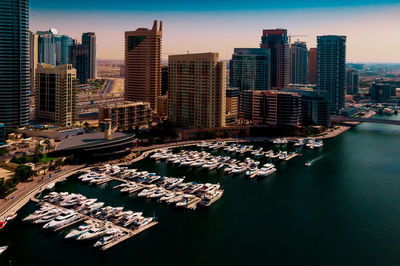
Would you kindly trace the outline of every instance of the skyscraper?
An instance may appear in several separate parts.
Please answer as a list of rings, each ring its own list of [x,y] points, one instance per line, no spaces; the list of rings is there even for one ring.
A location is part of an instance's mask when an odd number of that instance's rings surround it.
[[[308,83],[311,84],[316,84],[317,82],[317,48],[310,48],[308,54]]]
[[[47,31],[39,31],[37,32],[38,38],[38,63],[43,64],[41,63],[53,65],[57,65],[57,41],[55,37],[58,36],[58,31],[55,29],[51,29]]]
[[[29,89],[30,85],[29,62],[29,0],[1,0],[0,3],[0,123],[4,123],[6,127],[19,127],[27,125],[29,120]]]
[[[72,44],[73,46],[73,41],[70,37],[66,35],[62,35],[61,38],[61,45],[60,64],[71,64],[71,62],[69,60],[70,57],[69,54],[71,50]]]
[[[35,72],[37,67],[38,61],[38,35],[30,31],[29,34],[29,57],[30,85],[31,91],[34,92],[34,86]]]
[[[294,84],[308,84],[308,52],[307,47],[305,42],[302,42],[298,41],[292,44],[291,43],[290,52],[290,59],[291,79],[291,83]]]
[[[345,99],[346,73],[345,67],[346,61],[346,36],[326,35],[328,36],[318,36],[317,39],[317,91],[324,92],[327,94],[329,105],[329,109],[330,113],[337,113],[340,109],[344,107]]]
[[[263,34],[261,40],[260,48],[269,48],[270,52],[270,65],[271,69],[270,73],[270,86],[274,89],[280,89],[286,87],[289,83],[290,79],[289,56],[289,49],[288,38],[286,29],[272,29],[268,30],[263,30]]]
[[[36,91],[35,98],[35,115],[36,119],[53,122],[59,126],[69,126],[73,125],[77,117],[77,101],[76,78],[76,71],[71,64],[67,64],[56,66],[45,64],[39,64],[37,68],[35,82]]]
[[[140,28],[134,31],[125,32],[125,100],[132,101],[141,101],[150,102],[153,112],[157,112],[157,99],[161,94],[161,49],[162,27],[162,23],[161,21],[158,29],[158,22],[154,21],[152,29]]]
[[[266,90],[270,88],[270,49],[254,48],[235,48],[234,53],[230,62],[230,86],[238,88],[241,90]]]
[[[97,66],[96,47],[96,37],[95,33],[91,32],[87,32],[89,33],[83,33],[82,38],[82,45],[84,45],[88,47],[89,58],[88,62],[89,66],[89,79],[96,79],[97,77]]]
[[[347,69],[346,72],[346,93],[350,95],[358,95],[359,93],[359,74],[357,70],[355,69]]]
[[[70,51],[70,60],[69,60],[74,68],[76,69],[77,79],[81,84],[87,83],[88,79],[90,79],[90,71],[89,54],[89,50],[88,46],[81,44],[75,43],[71,46]]]
[[[169,56],[169,77],[168,106],[168,117],[170,121],[179,126],[187,126],[201,128],[213,128],[225,126],[226,90],[226,63],[219,61],[219,57],[218,53],[203,53],[199,54],[195,54],[175,55]]]

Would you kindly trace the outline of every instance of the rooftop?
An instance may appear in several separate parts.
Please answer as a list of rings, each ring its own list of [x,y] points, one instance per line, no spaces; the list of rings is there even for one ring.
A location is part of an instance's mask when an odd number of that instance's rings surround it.
[[[98,132],[96,133],[92,133],[80,135],[68,138],[60,143],[56,148],[56,150],[64,150],[80,148],[87,148],[105,144],[110,144],[116,141],[119,141],[133,137],[134,135],[130,133],[114,132],[112,134],[112,139],[108,140],[104,138],[104,132]]]

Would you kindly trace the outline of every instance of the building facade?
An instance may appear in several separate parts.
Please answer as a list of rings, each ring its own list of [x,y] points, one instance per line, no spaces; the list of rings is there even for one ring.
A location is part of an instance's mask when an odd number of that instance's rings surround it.
[[[291,83],[294,84],[308,84],[308,52],[307,47],[305,42],[302,42],[298,41],[292,44],[291,43],[290,52],[290,59],[291,79]]]
[[[38,62],[38,35],[30,31],[29,32],[29,62],[30,82],[30,88],[32,93],[34,93],[34,87],[35,81],[34,83],[35,78],[35,74]]]
[[[369,89],[369,91],[371,99],[376,100],[387,100],[394,96],[396,96],[396,88],[390,84],[380,83],[374,83],[376,82],[372,83]]]
[[[226,90],[226,63],[220,61],[218,53],[202,53],[200,54],[195,54],[177,55],[169,56],[169,80],[168,103],[168,117],[171,122],[180,126],[186,126],[200,128],[212,128],[225,126]]]
[[[112,128],[122,128],[133,127],[148,124],[151,120],[151,112],[150,103],[144,102],[123,102],[125,103],[110,104],[99,107],[99,122],[103,121],[110,118],[111,122]]]
[[[157,116],[161,119],[166,119],[168,116],[168,95],[162,95],[158,97],[157,102],[158,111],[157,112]]]
[[[76,43],[74,43],[71,48],[70,53],[70,59],[72,66],[76,69],[77,73],[77,80],[82,84],[87,83],[90,78],[89,57],[89,51],[88,46]]]
[[[240,92],[239,88],[227,88],[226,91],[226,122],[233,122],[237,120],[238,119],[239,107],[239,100]]]
[[[83,33],[82,38],[82,45],[87,46],[88,52],[88,63],[89,75],[89,79],[96,79],[97,77],[97,57],[96,52],[97,54],[96,47],[96,36],[94,32],[89,32],[87,33]]]
[[[346,66],[346,36],[326,35],[328,36],[317,36],[317,90],[326,94],[328,98],[330,113],[335,114],[342,108],[344,107],[345,101],[346,73],[345,64]]]
[[[270,49],[254,48],[235,48],[234,53],[230,62],[230,74],[229,78],[231,87],[235,87],[241,90],[265,90],[270,89]]]
[[[355,69],[347,69],[346,72],[346,93],[350,95],[358,95],[359,93],[359,74],[357,70]]]
[[[301,125],[301,98],[297,93],[284,92],[276,90],[269,90],[265,91],[242,91],[240,99],[240,112],[239,116],[241,120],[246,120],[254,124],[263,124],[273,126],[297,126]]]
[[[268,30],[263,30],[263,34],[261,40],[260,48],[266,48],[270,50],[270,85],[272,89],[280,89],[285,87],[289,84],[290,80],[289,53],[289,46],[287,33],[287,29],[270,29]]]
[[[157,99],[161,94],[161,50],[162,28],[162,23],[161,21],[158,28],[158,22],[154,21],[152,29],[140,28],[134,31],[125,32],[125,100],[130,101],[141,101],[150,102],[153,112],[157,112]]]
[[[308,83],[311,84],[317,84],[317,48],[310,48],[308,52]]]
[[[36,90],[35,99],[35,116],[37,120],[53,122],[58,126],[72,126],[76,122],[77,116],[77,100],[76,77],[76,71],[70,64],[55,66],[44,64],[39,64],[36,73],[35,86]]]
[[[21,127],[27,125],[29,120],[29,94],[30,84],[29,61],[29,0],[2,0],[0,3],[0,123],[4,123],[6,127]]]

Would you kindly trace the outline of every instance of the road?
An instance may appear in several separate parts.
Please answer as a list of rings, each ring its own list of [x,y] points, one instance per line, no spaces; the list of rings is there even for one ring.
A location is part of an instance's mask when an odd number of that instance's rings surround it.
[[[66,177],[74,173],[83,169],[86,165],[75,165],[73,166],[70,165],[63,167],[62,171],[55,174],[53,171],[51,180],[46,176],[42,178],[42,176],[35,177],[33,181],[28,183],[19,183],[16,191],[7,197],[7,201],[6,199],[1,200],[0,205],[0,220],[3,220],[3,218],[15,212],[23,206],[37,193],[41,191],[46,188],[49,184],[55,182],[59,179]]]

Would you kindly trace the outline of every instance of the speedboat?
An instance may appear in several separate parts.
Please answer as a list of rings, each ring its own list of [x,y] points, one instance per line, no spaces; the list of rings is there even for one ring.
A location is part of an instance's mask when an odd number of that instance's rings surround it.
[[[286,159],[288,154],[287,151],[285,151],[281,152],[281,153],[278,158],[280,159],[278,160],[282,160]]]
[[[311,161],[307,161],[305,164],[305,166],[309,167],[310,165],[311,167],[312,162]]]

